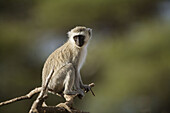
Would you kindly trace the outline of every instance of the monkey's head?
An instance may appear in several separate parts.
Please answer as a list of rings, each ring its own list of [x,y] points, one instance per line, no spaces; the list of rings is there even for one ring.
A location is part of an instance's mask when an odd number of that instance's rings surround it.
[[[86,46],[91,38],[92,34],[92,29],[81,26],[78,26],[72,29],[72,30],[68,32],[69,41],[71,41],[73,43],[79,48]]]

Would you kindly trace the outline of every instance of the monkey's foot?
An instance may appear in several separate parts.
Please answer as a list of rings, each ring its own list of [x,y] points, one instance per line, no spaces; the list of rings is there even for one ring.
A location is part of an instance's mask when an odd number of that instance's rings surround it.
[[[64,97],[67,103],[68,104],[72,105],[73,103],[73,99],[78,95],[64,95]]]
[[[76,91],[64,91],[63,94],[65,95],[69,95],[73,96],[78,94],[78,92]]]
[[[42,105],[43,107],[47,107],[47,105],[44,101]]]

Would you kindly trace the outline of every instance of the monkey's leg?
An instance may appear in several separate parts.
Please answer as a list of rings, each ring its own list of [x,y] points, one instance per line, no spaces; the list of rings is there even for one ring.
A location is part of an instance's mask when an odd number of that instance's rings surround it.
[[[78,93],[75,91],[73,91],[73,87],[75,79],[75,70],[73,66],[74,65],[69,65],[67,72],[66,77],[64,81],[64,92],[62,92],[66,95],[75,95]]]
[[[62,107],[66,109],[70,112],[72,113],[72,110],[71,109],[73,104],[73,100],[76,95],[77,97],[78,92],[72,90],[75,82],[74,83],[75,79],[75,70],[73,66],[71,65],[73,64],[67,64],[69,65],[65,66],[66,72],[67,70],[66,76],[64,82],[64,90],[63,95],[64,93],[64,97],[66,101],[65,103],[61,103],[56,106],[58,107]]]
[[[73,92],[73,87],[75,83],[74,80],[75,82],[75,69],[73,65],[71,64],[73,63],[70,63],[66,65],[62,67],[62,68],[55,72],[54,73],[53,78],[52,76],[51,80],[49,84],[49,87],[50,91],[54,93],[54,94],[60,92],[64,93],[62,94],[71,95],[75,95],[79,93],[75,90]]]
[[[56,106],[58,107],[62,107],[66,109],[67,110],[72,113],[73,105],[73,99],[77,96],[75,95],[64,95],[64,97],[66,100],[66,102],[65,103],[61,103]]]
[[[80,87],[80,76],[77,72],[76,75],[75,80],[74,89],[78,92],[78,96],[81,100],[85,95],[84,92]]]

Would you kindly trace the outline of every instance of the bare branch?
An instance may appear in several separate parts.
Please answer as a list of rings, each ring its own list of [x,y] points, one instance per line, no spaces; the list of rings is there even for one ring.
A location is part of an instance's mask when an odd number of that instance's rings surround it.
[[[38,112],[41,113],[88,113],[90,112],[86,112],[79,110],[72,110],[72,112],[67,111],[65,108],[53,106],[50,106],[46,107],[42,107],[38,108]]]
[[[88,112],[84,112],[80,110],[74,109],[71,107],[70,109],[70,102],[72,105],[72,101],[70,101],[63,103],[58,104],[60,105],[54,106],[42,106],[42,104],[44,101],[44,99],[48,96],[46,95],[48,91],[48,85],[52,76],[54,72],[54,70],[51,70],[51,71],[48,76],[47,78],[44,86],[40,87],[34,89],[24,96],[17,97],[13,99],[3,102],[0,103],[0,106],[9,104],[14,102],[19,101],[26,99],[29,99],[37,93],[41,92],[40,93],[39,95],[32,105],[31,109],[30,109],[29,113],[45,113],[43,112],[48,113],[90,113]],[[91,93],[95,96],[95,95],[91,88],[96,84],[92,83],[90,85],[89,83]],[[77,95],[74,96],[73,97],[71,96],[70,98],[74,99]],[[69,109],[65,109],[68,107],[69,107]],[[67,96],[69,96],[68,94]]]
[[[48,85],[52,76],[54,72],[53,68],[52,68],[46,80],[44,85],[43,85],[40,93],[36,100],[34,101],[30,110],[29,113],[39,113],[38,110],[38,108],[42,106],[42,102],[43,104],[45,97],[46,99],[47,94],[46,96],[48,88]]]
[[[39,88],[36,88],[31,91],[27,94],[23,96],[17,97],[10,100],[5,101],[0,103],[0,106],[6,105],[14,102],[24,100],[25,99],[29,99],[37,93],[41,91],[41,87],[37,87]]]

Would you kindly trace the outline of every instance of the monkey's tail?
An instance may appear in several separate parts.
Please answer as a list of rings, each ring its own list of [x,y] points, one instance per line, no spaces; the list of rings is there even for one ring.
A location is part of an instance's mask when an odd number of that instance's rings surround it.
[[[3,102],[0,102],[0,106],[6,105],[14,102],[19,101],[26,99],[31,99],[33,95],[34,96],[37,92],[38,93],[41,91],[42,87],[37,87],[39,88],[36,88],[32,90],[27,94],[23,96],[17,97]]]

